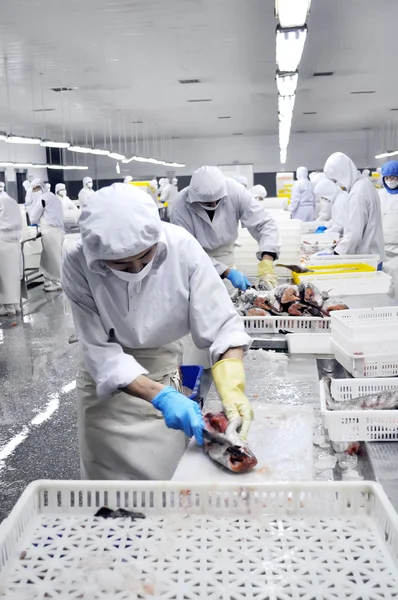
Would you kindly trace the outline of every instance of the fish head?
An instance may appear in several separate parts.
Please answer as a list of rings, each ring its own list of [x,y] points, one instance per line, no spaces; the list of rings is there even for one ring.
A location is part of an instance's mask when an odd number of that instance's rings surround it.
[[[242,443],[240,445],[225,443],[227,444],[221,445],[213,442],[205,441],[205,452],[209,454],[210,458],[221,465],[228,470],[237,473],[243,473],[252,470],[257,464],[257,459],[247,446]]]

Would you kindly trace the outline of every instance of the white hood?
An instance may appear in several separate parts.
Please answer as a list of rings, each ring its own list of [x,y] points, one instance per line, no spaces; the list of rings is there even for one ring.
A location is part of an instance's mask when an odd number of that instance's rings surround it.
[[[302,167],[298,167],[297,170],[296,174],[297,180],[303,179],[307,179],[308,177],[308,171],[306,167],[300,166]]]
[[[258,197],[262,197],[263,199],[267,197],[267,192],[264,186],[260,185],[255,185],[250,189],[250,193],[254,198]]]
[[[326,162],[324,168],[324,172],[327,178],[335,181],[349,191],[357,179],[361,176],[352,160],[346,155],[340,152],[336,152],[329,157]]]
[[[193,173],[189,187],[189,192],[187,196],[187,201],[190,203],[203,203],[214,202],[227,196],[227,184],[226,179],[222,172],[217,167],[207,166],[203,166]]]
[[[101,262],[105,260],[118,260],[139,254],[158,242],[158,245],[153,268],[157,268],[165,259],[167,251],[166,245],[162,241],[163,227],[157,207],[149,195],[136,187],[120,183],[116,183],[109,187],[102,188],[87,199],[83,207],[79,223],[84,253],[88,266],[92,271],[105,275],[109,273],[109,269]]]
[[[339,186],[330,180],[326,178],[320,180],[315,186],[314,192],[317,197],[325,198],[331,202],[333,202],[337,195],[340,190]]]

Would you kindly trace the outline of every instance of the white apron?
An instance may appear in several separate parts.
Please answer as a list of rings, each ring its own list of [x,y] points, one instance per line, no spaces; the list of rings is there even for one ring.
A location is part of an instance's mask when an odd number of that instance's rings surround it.
[[[196,347],[190,335],[183,337],[183,344],[184,348],[183,355],[183,364],[192,365],[199,365],[207,369],[211,368],[210,354],[208,350],[202,350]],[[234,266],[234,245],[229,246],[222,246],[219,248],[212,250],[205,249],[206,253],[211,257],[221,262],[231,268]],[[234,295],[236,290],[228,279],[222,279],[230,296]]]
[[[40,264],[40,272],[48,279],[59,281],[61,276],[61,253],[63,241],[63,232],[61,228],[50,226],[41,222],[40,227],[42,246],[42,250]]]
[[[167,428],[161,412],[155,409],[151,403],[123,392],[118,393],[105,399],[99,399],[96,393],[95,384],[85,369],[80,367],[76,383],[77,397],[78,428],[81,462],[81,478],[95,480],[170,480],[185,450],[185,436],[183,432]],[[124,349],[126,353],[131,354],[149,373],[148,377],[154,381],[173,386],[180,391],[181,385],[178,369],[180,362],[182,347],[180,340],[157,349],[142,349],[138,350]]]
[[[0,232],[0,305],[11,304],[19,304],[21,296],[22,259],[20,242],[21,236],[21,231],[16,231],[12,232]]]

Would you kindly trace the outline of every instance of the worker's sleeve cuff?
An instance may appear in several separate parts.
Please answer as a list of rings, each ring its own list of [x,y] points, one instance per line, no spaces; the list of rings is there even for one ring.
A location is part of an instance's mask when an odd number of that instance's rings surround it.
[[[244,332],[234,332],[223,336],[215,341],[210,348],[210,353],[211,361],[212,365],[219,361],[221,357],[225,352],[231,348],[237,348],[242,347],[244,352],[247,352],[251,346],[252,342],[252,338]]]
[[[103,376],[98,378],[96,387],[98,396],[101,398],[105,398],[110,396],[122,388],[127,386],[139,376],[148,374],[148,371],[141,366],[134,358],[135,357],[125,354],[123,354],[111,360],[109,365],[107,362],[103,365]]]
[[[261,250],[255,254],[257,258],[260,262],[262,260],[263,254],[267,254],[273,257],[274,261],[275,260],[279,258],[279,249],[274,249],[273,251],[267,250]]]
[[[265,252],[261,252],[261,256],[260,260],[262,260],[265,254],[271,256],[275,261],[278,257],[278,256],[275,252],[263,251]]]

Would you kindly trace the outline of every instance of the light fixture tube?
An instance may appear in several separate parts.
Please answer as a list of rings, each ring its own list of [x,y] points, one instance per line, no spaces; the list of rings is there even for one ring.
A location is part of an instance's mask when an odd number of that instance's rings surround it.
[[[5,141],[8,143],[23,144],[38,145],[42,142],[40,138],[29,137],[25,136],[18,136],[10,134],[10,135],[6,136]]]
[[[278,26],[276,32],[276,61],[279,72],[295,72],[298,68],[302,55],[307,35],[307,27],[283,29]]]
[[[40,145],[43,147],[55,148],[59,148],[61,149],[65,148],[69,148],[70,144],[69,142],[64,142],[66,141],[61,142],[48,140],[42,140]]]
[[[281,27],[285,28],[303,26],[306,22],[306,18],[310,11],[311,0],[275,0],[275,15],[279,20]]]

